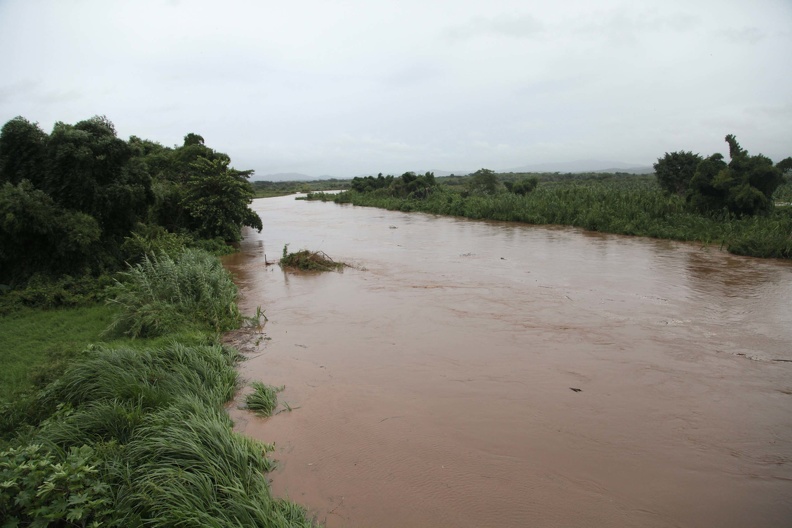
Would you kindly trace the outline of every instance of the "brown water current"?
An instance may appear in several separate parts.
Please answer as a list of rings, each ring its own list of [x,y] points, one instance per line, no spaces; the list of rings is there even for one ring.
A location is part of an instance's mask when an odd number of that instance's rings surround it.
[[[264,337],[240,368],[243,378],[287,387],[279,396],[294,409],[263,420],[233,406],[229,407],[238,431],[275,445],[279,468],[271,474],[273,493],[304,505],[329,527],[595,526],[600,527],[792,527],[792,266],[787,262],[744,258],[692,244],[589,233],[574,229],[475,221],[281,198],[254,201],[265,231],[247,233],[240,252],[225,260],[241,289],[243,312],[251,314],[261,305],[269,318]],[[340,273],[292,274],[264,262],[276,260],[287,242],[292,250],[318,250],[354,266]]]

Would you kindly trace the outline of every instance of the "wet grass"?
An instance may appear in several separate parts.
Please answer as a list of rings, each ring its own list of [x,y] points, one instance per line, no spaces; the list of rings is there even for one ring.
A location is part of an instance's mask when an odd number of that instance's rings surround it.
[[[777,207],[770,215],[741,218],[726,215],[716,216],[705,216],[690,211],[682,197],[665,195],[650,179],[625,180],[614,182],[544,182],[530,194],[523,196],[505,192],[487,196],[465,196],[453,189],[441,187],[424,199],[399,198],[368,193],[345,192],[333,197],[335,202],[403,211],[417,211],[470,218],[520,222],[541,225],[568,225],[601,232],[698,242],[723,248],[733,253],[766,258],[792,258],[792,207]]]
[[[284,386],[276,387],[262,383],[262,382],[255,381],[250,384],[253,388],[253,392],[247,395],[246,400],[247,408],[262,416],[268,417],[272,415],[278,405],[277,394],[284,390]]]
[[[115,309],[102,305],[95,306],[50,310],[23,308],[0,318],[0,363],[3,367],[0,371],[0,401],[8,400],[21,393],[44,385],[62,373],[69,361],[80,353],[87,345],[101,340],[100,335],[110,324],[115,314]]]
[[[288,244],[284,246],[282,257],[279,262],[280,268],[292,270],[325,272],[328,271],[339,271],[348,265],[341,262],[336,262],[323,252],[312,252],[306,249],[295,252],[288,253]]]
[[[240,386],[235,366],[241,357],[236,350],[221,344],[215,326],[203,313],[186,320],[185,331],[163,333],[157,337],[109,337],[103,331],[118,315],[117,304],[51,311],[29,309],[0,318],[0,356],[6,365],[15,364],[11,377],[24,378],[49,367],[58,371],[47,379],[17,387],[3,379],[4,401],[0,401],[0,483],[0,518],[9,525],[96,526],[129,526],[306,527],[314,525],[300,505],[271,497],[266,475],[274,463],[266,456],[273,447],[237,434],[224,407]],[[51,359],[62,353],[63,361],[53,368]],[[190,291],[202,299],[201,287]],[[223,305],[228,300],[219,296],[215,301]],[[210,262],[203,271],[215,269]],[[197,267],[185,276],[195,276]],[[149,295],[140,287],[144,299]]]

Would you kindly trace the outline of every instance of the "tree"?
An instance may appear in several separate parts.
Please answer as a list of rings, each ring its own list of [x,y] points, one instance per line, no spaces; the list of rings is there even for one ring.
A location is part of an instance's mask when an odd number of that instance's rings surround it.
[[[538,178],[534,177],[524,178],[513,183],[511,187],[510,191],[516,194],[523,196],[529,194],[537,187],[539,182]]]
[[[752,156],[740,146],[735,137],[731,134],[726,136],[725,141],[729,144],[730,162],[726,163],[722,155],[718,154],[713,155],[699,163],[689,185],[688,198],[693,207],[703,212],[727,210],[731,213],[743,216],[765,213],[771,210],[774,204],[772,196],[778,186],[783,183],[783,175],[780,169],[774,165],[770,159],[760,154]]]
[[[87,214],[60,208],[49,195],[37,189],[27,180],[23,180],[17,186],[7,182],[0,185],[0,283],[23,281],[35,273],[58,275],[84,271],[96,257],[96,244],[100,241],[101,230],[96,220]]]
[[[498,177],[493,170],[482,168],[472,174],[468,184],[468,189],[471,194],[495,194],[499,183]]]
[[[691,152],[680,151],[678,152],[666,153],[663,158],[659,158],[657,162],[653,165],[658,183],[663,190],[670,194],[684,195],[687,191],[691,180],[702,157]]]
[[[204,238],[220,237],[226,241],[238,241],[241,237],[241,228],[246,225],[262,231],[261,218],[247,206],[252,202],[254,192],[248,180],[253,171],[238,171],[229,167],[227,159],[216,159],[198,158],[192,165],[192,171],[185,185],[182,205],[191,218],[191,230]]]
[[[776,168],[780,169],[784,176],[789,176],[792,172],[792,157],[787,157],[776,164]]]
[[[135,224],[146,217],[149,205],[154,201],[151,179],[145,166],[137,158],[133,159],[134,152],[130,144],[116,137],[115,127],[105,116],[97,116],[72,126],[61,122],[56,124],[47,142],[47,173],[41,187],[48,194],[62,207],[87,213],[97,219],[106,236],[123,236],[129,233]]]
[[[17,184],[23,180],[27,180],[38,186],[44,178],[46,166],[46,147],[48,136],[37,124],[32,123],[21,117],[16,117],[5,124],[0,132],[0,183],[7,182]]]

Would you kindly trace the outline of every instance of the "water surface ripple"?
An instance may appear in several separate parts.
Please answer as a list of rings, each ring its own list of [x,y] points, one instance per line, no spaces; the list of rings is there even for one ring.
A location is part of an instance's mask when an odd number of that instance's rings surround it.
[[[303,201],[285,197],[254,201],[253,207],[262,217],[264,232],[247,232],[241,251],[225,260],[241,288],[243,312],[253,313],[259,304],[269,316],[265,340],[241,367],[242,377],[287,386],[280,398],[295,409],[264,420],[230,406],[238,431],[275,444],[279,468],[271,475],[274,493],[305,505],[330,527],[596,526],[601,527],[774,527],[792,525],[792,267],[786,262],[743,258],[691,244],[588,233],[573,229],[476,221]],[[311,248],[356,266],[341,273],[296,276],[264,263],[278,258],[286,242],[292,250]]]

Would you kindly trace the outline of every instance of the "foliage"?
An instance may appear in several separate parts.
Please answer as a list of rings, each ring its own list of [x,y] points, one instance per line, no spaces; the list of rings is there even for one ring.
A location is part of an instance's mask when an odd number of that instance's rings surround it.
[[[37,189],[26,179],[15,185],[7,182],[0,187],[0,283],[21,282],[34,273],[71,273],[80,272],[92,262],[92,254],[101,236],[101,228],[96,219],[84,213],[64,209],[57,205],[49,195]]]
[[[174,257],[164,254],[152,257],[145,256],[141,262],[122,274],[112,292],[111,302],[121,308],[119,315],[108,332],[122,332],[130,337],[153,336],[175,331],[180,327],[194,322],[219,331],[229,330],[238,326],[242,320],[236,304],[237,289],[228,273],[216,258],[203,251],[190,249]]]
[[[246,396],[246,402],[247,408],[263,416],[271,416],[277,406],[277,394],[282,391],[284,387],[276,387],[255,381],[251,383],[254,391]]]
[[[702,157],[698,154],[682,151],[667,153],[653,165],[658,183],[663,190],[671,194],[684,195],[687,191],[691,180],[696,170],[697,165],[702,161]]]
[[[214,252],[220,250],[214,239],[232,242],[240,240],[242,226],[262,228],[259,216],[249,208],[253,195],[248,179],[253,171],[239,171],[229,167],[230,157],[206,146],[203,137],[194,133],[186,134],[183,147],[171,148],[133,136],[127,142],[118,137],[113,123],[103,116],[96,116],[73,125],[61,122],[55,124],[50,135],[20,116],[11,120],[0,129],[0,284],[22,287],[33,274],[95,275],[122,269],[125,260],[136,261],[144,254],[162,250],[170,252],[194,239],[207,239]]]
[[[508,181],[504,181],[504,185],[508,191],[518,195],[526,195],[530,193],[538,186],[539,180],[535,176],[530,178],[523,178],[514,182]]]
[[[121,250],[124,261],[128,263],[138,263],[146,256],[152,257],[163,254],[173,257],[177,256],[193,242],[189,236],[183,234],[171,233],[161,226],[146,224],[139,224],[129,236],[124,238]]]
[[[311,525],[302,507],[271,497],[265,474],[273,466],[266,454],[272,447],[234,433],[231,421],[223,407],[237,389],[237,375],[233,366],[239,354],[220,345],[188,346],[173,344],[160,348],[94,348],[61,378],[41,392],[37,406],[51,409],[49,417],[39,421],[35,429],[6,450],[16,455],[7,465],[13,475],[48,466],[74,457],[74,468],[55,473],[69,479],[72,491],[79,485],[90,491],[67,494],[66,505],[85,506],[80,520],[99,520],[110,526],[273,526],[306,527]],[[63,485],[59,487],[60,495],[51,496],[37,512],[62,512]],[[4,483],[5,489],[26,484],[16,480]],[[29,478],[32,488],[44,477]],[[66,513],[76,517],[78,513],[68,509]],[[31,453],[27,458],[18,454]]]
[[[56,525],[61,526],[98,526],[112,515],[112,493],[109,485],[103,481],[96,467],[100,462],[91,446],[70,447],[64,457],[57,456],[38,443],[0,451],[0,515],[5,521],[4,527],[21,525],[40,526]]]
[[[7,182],[16,185],[25,179],[37,185],[43,180],[46,168],[46,158],[45,154],[48,135],[41,130],[37,124],[32,123],[21,117],[16,117],[5,124],[0,131],[0,184]]]
[[[113,124],[104,117],[95,117],[72,126],[61,122],[56,124],[47,142],[47,173],[42,188],[62,207],[83,212],[97,219],[107,237],[127,234],[136,223],[144,218],[154,198],[151,189],[151,177],[140,163],[132,159],[132,150],[126,142],[117,137]]]
[[[248,207],[253,197],[253,192],[247,180],[249,172],[237,171],[228,167],[228,162],[222,159],[214,160],[200,158],[191,165],[192,172],[185,185],[185,192],[182,198],[182,205],[192,218],[191,229],[203,238],[220,237],[227,241],[239,241],[241,226],[249,226],[261,231],[262,225],[260,217]]]
[[[772,197],[775,191],[783,182],[781,170],[774,166],[770,159],[761,155],[752,156],[740,146],[733,135],[727,135],[726,140],[729,145],[731,161],[727,164],[721,154],[715,154],[699,163],[690,184],[687,198],[696,210],[704,212],[719,212],[724,210],[739,216],[748,216],[761,213],[768,213],[773,207],[774,203]]]
[[[701,215],[691,211],[683,197],[664,193],[653,177],[599,174],[574,177],[570,175],[548,175],[532,193],[521,197],[510,192],[491,195],[467,196],[456,187],[441,186],[428,199],[420,200],[380,196],[376,193],[359,193],[352,191],[317,198],[402,211],[418,211],[479,219],[576,226],[591,230],[629,235],[686,240],[718,245],[736,253],[762,257],[792,258],[792,207],[780,207],[767,216],[752,218],[746,217]]]
[[[288,244],[284,245],[282,257],[279,262],[280,268],[307,271],[338,271],[344,268],[347,264],[334,261],[323,252],[312,252],[306,249],[291,253],[287,253]]]
[[[788,176],[792,171],[792,157],[787,157],[776,164],[776,168],[777,168],[781,171],[783,175]]]
[[[468,192],[472,195],[491,195],[497,192],[499,184],[499,180],[497,175],[493,170],[482,168],[473,173],[472,174],[468,182]]]

